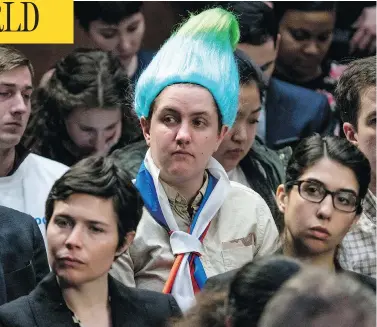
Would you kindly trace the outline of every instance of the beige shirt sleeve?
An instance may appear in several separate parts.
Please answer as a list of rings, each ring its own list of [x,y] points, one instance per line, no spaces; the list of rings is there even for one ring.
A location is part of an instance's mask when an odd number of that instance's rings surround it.
[[[268,206],[260,196],[260,203],[256,207],[256,216],[259,217],[258,222],[257,230],[257,234],[255,258],[261,257],[266,255],[270,255],[277,251],[280,247],[280,243],[278,231],[270,210]]]
[[[119,281],[125,285],[129,287],[136,287],[136,285],[134,275],[134,267],[132,259],[130,255],[129,250],[127,250],[115,260],[110,271],[110,274]]]

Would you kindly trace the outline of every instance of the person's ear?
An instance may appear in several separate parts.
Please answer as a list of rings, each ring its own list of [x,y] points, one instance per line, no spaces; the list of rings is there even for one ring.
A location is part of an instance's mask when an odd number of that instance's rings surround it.
[[[354,126],[350,123],[347,122],[343,124],[343,130],[347,140],[354,144],[356,146],[358,146],[358,136]]]
[[[351,228],[355,223],[356,225],[359,220],[361,215],[361,214],[356,214],[358,215],[355,215],[354,219],[352,221]]]
[[[145,139],[148,146],[150,146],[150,129],[151,121],[145,118],[146,117],[141,117],[140,122],[141,127],[142,129],[143,135]]]
[[[280,212],[284,214],[285,213],[286,205],[288,200],[288,196],[285,190],[284,184],[280,184],[277,189],[275,198]]]
[[[276,58],[279,50],[281,39],[281,34],[279,33],[278,32],[275,45],[275,48]]]
[[[127,233],[124,240],[124,244],[119,248],[117,250],[115,254],[115,257],[117,257],[121,255],[123,253],[129,248],[133,241],[135,236],[135,231],[132,231]]]
[[[229,127],[224,125],[223,125],[220,132],[218,136],[218,140],[216,144],[216,147],[214,151],[215,152],[217,151],[226,134],[229,130]]]

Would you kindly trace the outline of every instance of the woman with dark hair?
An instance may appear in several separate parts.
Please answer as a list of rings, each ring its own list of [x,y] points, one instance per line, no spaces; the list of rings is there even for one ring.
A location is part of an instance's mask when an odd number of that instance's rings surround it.
[[[279,27],[279,32],[281,39],[275,69],[274,76],[282,80],[307,88],[324,92],[329,98],[330,105],[334,108],[334,101],[332,95],[338,79],[345,66],[326,60],[326,56],[331,44],[335,25],[336,15],[336,2],[330,1],[302,1],[298,2],[288,1],[276,1],[274,4],[274,11]]]
[[[119,61],[109,53],[98,50],[77,49],[59,62],[48,84],[43,88],[38,89],[34,102],[34,110],[25,137],[25,145],[38,154],[63,163],[70,166],[86,156],[93,154],[107,154],[130,143],[141,134],[137,120],[132,111],[131,96],[131,87],[127,76]]]
[[[285,184],[279,186],[276,195],[278,207],[284,217],[284,230],[282,236],[282,254],[337,272],[342,271],[336,259],[337,249],[344,237],[350,229],[358,220],[362,211],[362,202],[367,192],[370,179],[370,165],[365,156],[351,143],[344,139],[336,137],[323,137],[316,135],[305,139],[297,146],[288,164]],[[375,290],[375,279],[352,272],[355,277],[365,282]]]
[[[181,312],[174,298],[170,295],[133,288],[128,288],[108,275],[114,260],[126,251],[132,241],[143,211],[143,202],[139,193],[120,163],[112,157],[93,156],[80,161],[54,183],[46,201],[47,251],[51,271],[30,293],[0,307],[0,327],[56,327],[60,326],[71,327],[95,326],[108,327],[164,327],[168,318],[180,316]]]
[[[241,50],[235,50],[235,56],[240,78],[240,83],[239,106],[236,120],[232,128],[225,136],[217,151],[212,156],[219,161],[225,169],[229,176],[230,180],[238,182],[252,189],[261,195],[269,206],[278,228],[282,226],[278,219],[279,213],[274,196],[277,186],[283,182],[284,176],[284,167],[277,153],[265,147],[260,139],[256,136],[259,117],[266,87],[266,83],[258,66],[253,63]]]
[[[87,33],[89,37],[97,47],[105,51],[111,51],[120,61],[127,72],[128,77],[131,79],[132,84],[136,84],[136,82],[141,73],[153,58],[154,53],[149,51],[141,51],[140,49],[145,30],[145,20],[142,11],[143,1],[86,1],[74,3],[75,16],[81,26]]]

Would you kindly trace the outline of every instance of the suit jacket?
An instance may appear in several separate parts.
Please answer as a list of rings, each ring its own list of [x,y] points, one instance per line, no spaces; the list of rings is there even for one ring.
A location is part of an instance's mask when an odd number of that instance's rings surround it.
[[[5,295],[4,292],[4,287],[2,287],[3,294],[0,297],[5,301],[11,301],[21,296],[29,294],[35,287],[50,271],[49,267],[43,238],[38,225],[32,217],[26,214],[6,207],[0,206],[0,271],[0,275],[2,275],[4,283],[0,283],[0,291],[1,293],[1,285],[5,286]]]
[[[7,327],[77,327],[72,318],[72,313],[65,304],[55,273],[50,273],[30,294],[0,307],[0,326]],[[129,288],[109,276],[109,292],[113,327],[164,327],[169,317],[180,316],[181,312],[174,298],[170,295],[144,290],[133,288]]]
[[[300,139],[305,137],[310,136],[314,133],[325,134],[332,134],[335,127],[335,121],[326,96],[311,90],[282,81],[275,78],[271,78],[267,94],[265,106],[266,112],[266,145],[273,149],[279,149],[285,146],[293,146],[297,144]]]

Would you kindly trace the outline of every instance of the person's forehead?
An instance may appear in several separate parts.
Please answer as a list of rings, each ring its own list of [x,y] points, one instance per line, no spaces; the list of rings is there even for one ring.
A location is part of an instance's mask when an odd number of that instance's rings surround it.
[[[0,84],[14,86],[20,88],[31,88],[32,86],[32,78],[31,73],[28,67],[26,66],[20,66],[10,70],[4,71],[0,73]]]
[[[303,173],[299,179],[315,179],[323,183],[327,187],[332,190],[341,189],[353,189],[357,194],[358,190],[358,183],[355,175],[353,171],[348,167],[334,160],[327,158],[322,158],[317,162],[313,165],[305,169]]]
[[[212,95],[207,89],[203,87],[198,85],[188,84],[176,84],[167,87],[163,90],[157,98],[156,101],[157,108],[163,109],[166,107],[172,106],[171,110],[172,109],[179,109],[183,107],[188,109],[193,108],[201,109],[201,111],[212,111],[211,108],[216,106]]]
[[[368,116],[376,112],[376,88],[375,86],[371,86],[361,91],[360,97],[360,101],[359,116]]]
[[[114,209],[113,200],[110,198],[106,199],[98,196],[88,194],[80,193],[74,193],[64,200],[58,200],[55,202],[53,215],[56,216],[62,215],[65,216],[69,216],[76,219],[84,221],[92,221],[105,222],[107,223],[116,220],[116,215]]]
[[[139,13],[135,13],[130,16],[126,16],[120,20],[118,21],[106,21],[102,19],[98,19],[91,22],[91,24],[100,28],[115,28],[115,29],[124,27],[129,25],[137,21],[138,21],[139,17],[140,17]]]
[[[320,31],[326,29],[331,28],[335,22],[335,12],[331,11],[306,11],[292,10],[288,10],[284,15],[282,22],[284,25],[284,23],[290,27],[295,28],[299,28],[306,29],[312,31]]]
[[[266,42],[260,45],[254,45],[247,43],[242,43],[238,44],[238,48],[243,51],[259,66],[261,66],[271,61],[275,61],[275,45],[273,39],[271,38]]]

